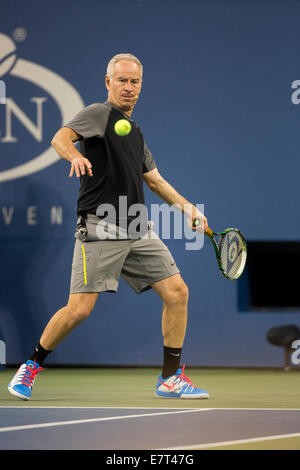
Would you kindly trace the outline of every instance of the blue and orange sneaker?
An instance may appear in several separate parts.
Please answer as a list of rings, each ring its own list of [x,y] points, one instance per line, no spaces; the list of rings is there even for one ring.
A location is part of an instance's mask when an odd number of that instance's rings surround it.
[[[39,366],[39,364],[34,361],[28,360],[26,363],[22,364],[18,370],[9,384],[8,389],[10,393],[24,400],[29,400],[31,395],[33,385],[35,381],[36,376],[43,368]]]
[[[170,398],[193,399],[205,399],[209,398],[209,393],[206,391],[196,387],[188,377],[184,375],[185,365],[183,367],[177,370],[176,374],[173,375],[165,379],[160,374],[156,387],[156,395],[161,398]]]

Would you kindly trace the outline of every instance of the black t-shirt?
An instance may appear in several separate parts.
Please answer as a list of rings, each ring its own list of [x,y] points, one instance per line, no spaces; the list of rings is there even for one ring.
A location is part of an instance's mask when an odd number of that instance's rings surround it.
[[[92,164],[93,176],[84,175],[80,177],[80,186],[77,207],[77,214],[91,213],[99,215],[99,206],[110,203],[116,210],[116,225],[127,225],[136,217],[128,216],[127,223],[119,217],[119,196],[127,196],[127,208],[135,204],[145,204],[142,174],[157,168],[154,159],[145,142],[138,125],[118,108],[108,101],[104,103],[95,103],[83,109],[69,122],[65,126],[74,130],[80,137],[80,151]],[[114,124],[121,119],[127,119],[131,124],[131,132],[125,136],[118,136],[114,130]]]

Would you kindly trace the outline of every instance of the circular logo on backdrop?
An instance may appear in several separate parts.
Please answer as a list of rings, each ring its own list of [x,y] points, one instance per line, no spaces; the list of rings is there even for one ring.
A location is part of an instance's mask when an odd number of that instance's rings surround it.
[[[72,119],[76,113],[84,107],[84,103],[79,94],[73,86],[58,74],[40,65],[18,57],[17,48],[15,42],[8,36],[0,33],[0,79],[4,81],[6,76],[14,77],[26,81],[43,89],[47,94],[51,96],[61,112],[61,122],[57,124],[57,128],[61,127],[66,122]],[[30,155],[26,156],[27,161],[10,168],[0,171],[0,182],[8,181],[26,176],[37,172],[53,164],[61,158],[49,144],[49,147],[41,153],[34,156]],[[11,115],[14,114],[18,119],[38,141],[42,141],[41,131],[39,127],[43,102],[47,98],[32,98],[31,101],[35,102],[37,109],[37,124],[35,128],[28,118],[16,104],[13,99],[10,97],[5,99],[5,104],[0,104],[0,106],[6,106],[6,127],[11,126]],[[0,139],[0,142],[7,142],[13,145],[16,140],[7,132],[5,138]]]

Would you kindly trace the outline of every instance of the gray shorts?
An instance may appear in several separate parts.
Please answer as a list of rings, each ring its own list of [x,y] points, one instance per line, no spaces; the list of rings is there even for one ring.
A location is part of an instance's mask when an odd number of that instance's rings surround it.
[[[73,258],[70,293],[95,292],[99,293],[104,291],[117,292],[120,275],[138,294],[151,288],[152,284],[180,272],[169,250],[152,229],[152,225],[149,223],[148,232],[140,238],[134,239],[127,237],[119,237],[119,239],[99,239],[99,218],[92,214],[88,214],[84,222],[79,217],[75,235],[76,239]]]

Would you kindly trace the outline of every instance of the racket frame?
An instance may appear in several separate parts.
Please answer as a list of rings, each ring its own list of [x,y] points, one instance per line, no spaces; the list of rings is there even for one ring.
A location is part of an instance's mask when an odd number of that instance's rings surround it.
[[[246,263],[247,253],[247,247],[245,239],[241,232],[236,228],[228,228],[220,232],[214,232],[210,229],[204,234],[209,238],[213,245],[217,260],[219,268],[222,274],[226,279],[231,280],[235,280],[239,278],[243,271]],[[219,248],[214,236],[219,236],[226,235],[227,233],[232,231],[238,234],[241,239],[242,243],[242,251],[243,249],[242,257],[242,261],[240,266],[235,276],[230,278],[226,273],[222,264],[221,256]]]
[[[243,271],[246,263],[247,255],[247,246],[246,241],[239,229],[235,228],[228,228],[220,232],[215,232],[208,227],[204,233],[210,240],[213,246],[216,256],[219,268],[219,269],[224,277],[229,280],[235,280],[239,278]],[[243,256],[241,264],[235,276],[230,278],[226,273],[222,264],[221,256],[219,248],[214,236],[220,236],[225,235],[231,231],[236,232],[240,237],[242,241],[242,249],[244,253],[241,255]],[[193,227],[197,227],[200,223],[200,219],[196,218],[193,222]]]

